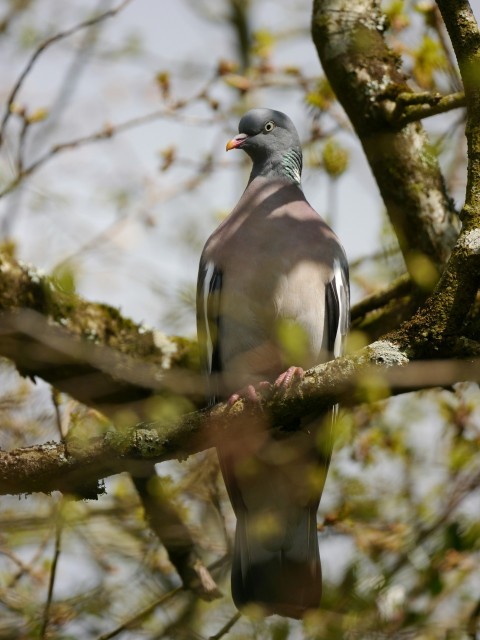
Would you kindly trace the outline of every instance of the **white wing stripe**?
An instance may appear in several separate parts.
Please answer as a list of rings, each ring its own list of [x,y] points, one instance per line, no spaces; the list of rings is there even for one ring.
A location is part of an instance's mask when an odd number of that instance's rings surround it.
[[[207,365],[208,373],[212,373],[213,347],[213,343],[211,334],[208,313],[208,300],[212,279],[214,275],[215,269],[214,263],[210,262],[205,265],[206,271],[203,286],[203,308],[204,318],[205,334],[207,358]]]
[[[335,258],[334,265],[334,271],[333,284],[336,290],[337,297],[339,308],[339,313],[337,330],[335,338],[333,351],[335,357],[341,356],[343,352],[344,344],[348,327],[348,294],[344,271],[339,260]]]

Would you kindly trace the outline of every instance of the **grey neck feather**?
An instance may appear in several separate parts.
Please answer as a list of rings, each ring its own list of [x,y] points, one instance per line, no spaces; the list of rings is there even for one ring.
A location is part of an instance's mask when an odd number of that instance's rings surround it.
[[[299,186],[301,182],[302,162],[302,154],[300,150],[295,148],[291,148],[283,154],[270,155],[266,158],[261,159],[257,158],[254,162],[251,174],[250,173],[249,183],[258,176],[270,178],[287,178]]]

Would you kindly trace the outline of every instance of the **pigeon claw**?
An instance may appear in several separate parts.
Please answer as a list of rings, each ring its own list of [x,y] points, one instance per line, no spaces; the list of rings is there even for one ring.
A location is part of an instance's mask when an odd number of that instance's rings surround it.
[[[286,391],[294,384],[300,381],[304,376],[304,371],[302,367],[292,366],[278,376],[274,383],[274,388],[279,391]]]
[[[233,394],[228,398],[227,403],[229,407],[233,406],[238,400],[242,400],[247,403],[254,404],[261,404],[263,394],[271,389],[271,384],[267,381],[261,381],[255,386],[250,384],[239,391]]]
[[[273,385],[267,381],[262,381],[255,385],[251,384],[246,386],[237,392],[233,393],[227,400],[227,405],[231,408],[237,401],[242,400],[246,403],[259,405],[264,398],[268,396],[269,392],[273,391],[280,394],[286,393],[291,387],[304,378],[304,369],[296,366],[292,366],[277,377]]]

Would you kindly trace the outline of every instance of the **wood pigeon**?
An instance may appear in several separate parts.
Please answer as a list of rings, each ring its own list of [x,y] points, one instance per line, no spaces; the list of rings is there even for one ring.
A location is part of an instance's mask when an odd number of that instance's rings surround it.
[[[292,121],[282,112],[269,109],[252,109],[240,119],[239,134],[227,143],[227,149],[242,149],[252,158],[253,166],[247,186],[236,207],[206,242],[200,261],[197,294],[197,324],[202,363],[208,378],[209,404],[228,399],[231,405],[240,397],[257,401],[266,385],[283,394],[305,369],[340,355],[349,324],[349,290],[348,267],[344,251],[333,231],[308,203],[301,188],[302,153],[298,135]],[[301,618],[306,610],[318,607],[321,595],[321,569],[317,536],[316,515],[331,455],[333,412],[283,424],[273,436],[268,419],[247,419],[237,424],[216,444],[224,480],[237,520],[232,569],[232,596],[238,608],[254,603],[261,606],[265,613]]]

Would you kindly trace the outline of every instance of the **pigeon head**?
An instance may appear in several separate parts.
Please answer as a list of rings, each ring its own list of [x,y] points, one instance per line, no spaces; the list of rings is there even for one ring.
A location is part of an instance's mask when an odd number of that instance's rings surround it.
[[[302,153],[298,134],[292,121],[284,113],[270,109],[263,108],[249,110],[241,119],[239,123],[239,134],[227,143],[226,150],[242,149],[249,155],[253,162],[253,166],[250,181],[257,176],[263,176],[269,178],[286,178],[298,184],[300,183],[302,166]]]

